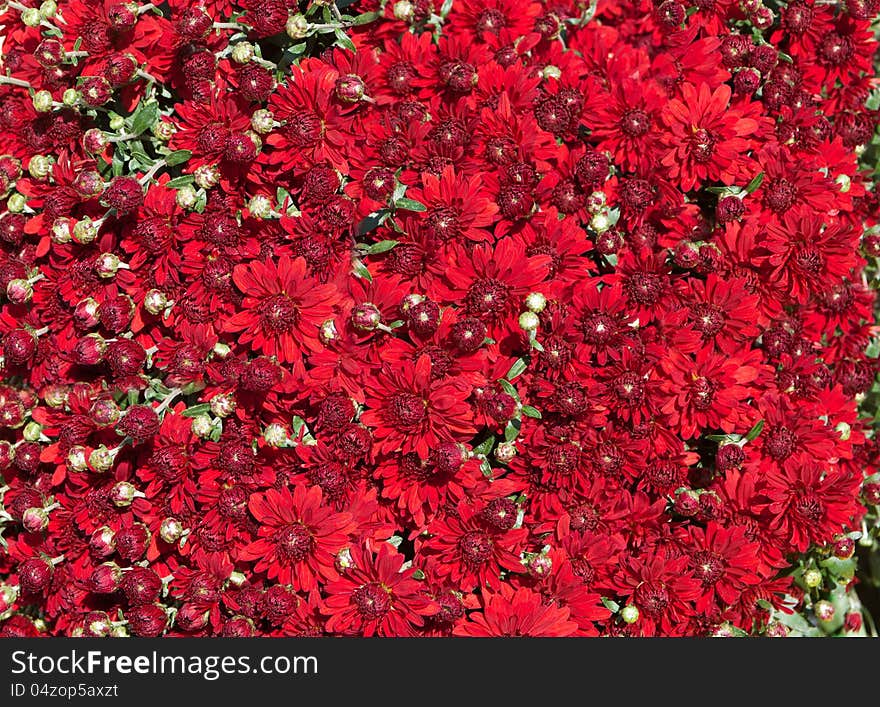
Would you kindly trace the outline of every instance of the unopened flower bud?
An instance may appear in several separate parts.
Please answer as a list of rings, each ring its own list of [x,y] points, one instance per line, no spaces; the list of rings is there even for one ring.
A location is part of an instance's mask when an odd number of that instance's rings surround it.
[[[537,314],[541,313],[545,309],[547,302],[546,296],[539,292],[531,292],[526,298],[525,303],[528,310]]]
[[[170,517],[164,519],[160,525],[159,534],[160,538],[166,543],[171,544],[178,542],[185,532],[184,526],[176,518]]]
[[[834,541],[833,548],[833,553],[836,558],[842,560],[847,560],[851,558],[855,551],[855,541],[851,538],[847,536],[841,536]]]
[[[248,201],[248,212],[254,217],[260,219],[265,219],[270,217],[272,212],[272,204],[269,198],[263,195],[255,195]]]
[[[351,313],[351,323],[356,329],[364,331],[373,331],[381,324],[382,316],[377,306],[369,302],[365,302],[355,307]]]
[[[335,559],[335,564],[337,571],[344,571],[353,568],[355,564],[349,548],[344,548],[338,552]]]
[[[89,297],[79,302],[74,309],[73,317],[78,326],[84,329],[89,329],[98,325],[100,321],[98,314],[100,305],[97,301]]]
[[[88,465],[87,452],[86,448],[80,445],[74,445],[68,449],[66,457],[66,465],[71,471],[78,472],[82,472],[88,470]]]
[[[821,621],[826,623],[832,621],[835,615],[835,609],[832,603],[826,600],[819,600],[814,606],[814,611],[817,618]]]
[[[113,530],[107,526],[103,526],[92,533],[89,543],[89,549],[93,556],[99,558],[108,557],[116,551],[115,534]]]
[[[49,157],[42,155],[34,155],[30,160],[28,166],[28,173],[35,179],[44,179],[52,173],[53,167],[53,160]]]
[[[230,394],[218,394],[213,397],[210,402],[210,408],[213,414],[221,418],[227,417],[233,413],[236,408],[236,403],[234,395]]]
[[[251,126],[253,130],[260,134],[266,134],[272,131],[275,126],[274,114],[270,110],[264,109],[259,109],[252,114],[251,119]]]
[[[537,314],[531,311],[527,311],[520,314],[518,320],[519,327],[525,331],[530,332],[537,330],[540,324],[540,320]]]
[[[355,74],[348,74],[338,78],[335,85],[335,91],[337,98],[346,103],[355,103],[359,101],[364,97],[366,89],[363,79]]]
[[[172,122],[165,120],[158,120],[152,127],[152,132],[154,136],[163,141],[167,141],[171,139],[176,132],[176,127]]]
[[[399,0],[394,3],[392,10],[394,17],[399,21],[409,23],[413,20],[415,13],[415,6],[408,0]]]
[[[155,289],[150,289],[145,293],[144,302],[144,307],[151,315],[158,315],[165,311],[168,305],[168,298],[162,291]]]
[[[80,244],[87,244],[92,242],[97,238],[99,227],[96,223],[89,218],[85,217],[74,225],[72,237],[74,241]]]
[[[511,442],[501,442],[496,448],[494,454],[497,461],[503,464],[507,464],[513,460],[516,456],[517,452],[515,444]]]
[[[804,585],[811,589],[818,587],[822,584],[823,580],[821,572],[816,569],[812,568],[805,571],[803,575]]]
[[[176,202],[179,207],[186,210],[189,210],[193,208],[197,202],[198,196],[194,188],[190,185],[185,185],[177,190],[176,197]]]
[[[289,17],[285,26],[285,30],[288,36],[292,39],[301,39],[306,37],[309,31],[309,21],[301,14],[294,14]]]
[[[121,265],[124,265],[116,255],[108,252],[100,255],[96,262],[96,269],[99,276],[104,279],[108,279],[115,276]]]
[[[548,575],[552,569],[552,560],[548,555],[541,553],[530,556],[526,565],[529,572],[532,576],[541,577]]]
[[[115,458],[115,454],[104,445],[101,445],[91,452],[88,459],[89,466],[95,473],[104,473],[108,471],[112,468]]]
[[[38,8],[27,8],[21,11],[21,19],[24,25],[30,27],[38,27],[43,19]]]
[[[250,62],[255,55],[254,45],[249,42],[239,42],[233,47],[231,55],[233,62],[240,64],[246,64]]]
[[[14,213],[19,213],[23,211],[27,204],[26,197],[19,193],[13,193],[8,197],[6,207],[9,212]]]
[[[118,131],[122,130],[125,126],[125,119],[121,116],[115,115],[109,119],[109,126],[112,131]]]
[[[53,221],[51,229],[51,238],[54,243],[61,244],[67,243],[72,240],[73,226],[71,219],[64,217],[59,217]]]
[[[42,434],[42,426],[38,423],[34,421],[30,421],[24,426],[22,434],[24,439],[29,442],[38,442]]]
[[[319,329],[319,338],[325,346],[339,338],[339,335],[335,325],[335,321],[331,319],[322,323]]]
[[[55,17],[57,10],[57,5],[55,0],[44,0],[39,7],[39,12],[42,18],[49,19]]]
[[[224,359],[231,353],[231,348],[229,345],[222,342],[217,342],[212,349],[212,353],[219,358]]]
[[[43,508],[37,507],[33,507],[25,510],[22,516],[22,524],[26,531],[30,533],[36,533],[45,530],[49,524],[49,513]]]
[[[201,189],[210,189],[216,186],[219,182],[221,176],[218,166],[211,164],[206,164],[196,168],[194,174],[195,182]]]
[[[113,486],[110,492],[110,501],[116,506],[121,508],[130,506],[133,501],[137,496],[137,489],[131,483],[124,481],[120,481]]]
[[[198,415],[192,419],[191,428],[193,434],[202,439],[209,437],[211,435],[213,428],[213,421],[208,415]]]
[[[33,289],[31,285],[26,279],[16,278],[9,281],[6,288],[6,293],[9,300],[16,304],[21,304],[31,301],[33,294]]]
[[[68,107],[75,107],[80,101],[81,97],[81,93],[77,90],[73,88],[66,88],[62,95],[62,103]]]
[[[590,222],[590,228],[597,233],[603,233],[611,227],[611,221],[607,210],[604,209],[594,214]]]
[[[270,423],[265,429],[263,435],[264,441],[271,447],[280,448],[289,446],[291,441],[287,428],[283,425],[279,423]]]
[[[620,612],[620,615],[623,621],[627,624],[633,624],[637,622],[639,618],[639,609],[634,605],[630,604],[623,607]]]

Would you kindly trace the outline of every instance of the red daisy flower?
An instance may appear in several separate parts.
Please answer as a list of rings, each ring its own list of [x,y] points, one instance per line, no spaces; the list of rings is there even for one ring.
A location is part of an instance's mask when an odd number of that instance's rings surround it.
[[[756,135],[763,126],[756,118],[760,113],[760,104],[730,104],[731,88],[723,83],[713,91],[709,84],[703,83],[698,86],[686,83],[681,86],[681,98],[669,100],[663,110],[662,118],[668,130],[663,139],[669,149],[660,162],[669,168],[670,179],[679,181],[683,190],[688,191],[699,182],[718,181],[728,185],[733,184],[746,173],[752,162],[746,155],[753,143],[748,138]]]
[[[540,594],[524,587],[516,589],[506,584],[497,592],[483,592],[483,612],[471,612],[465,621],[460,622],[453,630],[454,635],[476,637],[561,637],[573,635],[578,629],[578,624],[570,619],[570,609],[546,603]]]
[[[321,324],[332,317],[335,307],[341,302],[341,295],[333,284],[322,284],[307,274],[307,265],[304,258],[293,259],[283,256],[277,260],[253,261],[235,266],[232,279],[244,296],[240,311],[222,323],[222,330],[229,333],[240,333],[238,342],[250,345],[251,349],[275,357],[282,363],[292,363],[300,371],[304,352],[317,352],[322,348],[317,334]]]
[[[251,512],[259,523],[258,539],[244,547],[238,554],[238,561],[255,562],[254,569],[283,584],[291,584],[298,591],[309,591],[316,587],[319,581],[331,581],[339,577],[335,567],[336,553],[348,543],[348,535],[355,528],[350,512],[336,513],[333,509],[322,504],[323,496],[320,486],[298,486],[291,492],[289,488],[273,489],[252,495],[248,505]]]
[[[416,570],[412,568],[402,569],[405,559],[389,543],[382,543],[374,554],[368,548],[354,547],[350,549],[351,567],[344,571],[341,578],[324,586],[327,597],[324,601],[322,611],[329,616],[324,627],[329,633],[345,635],[396,637],[416,635],[416,630],[424,624],[424,617],[436,614],[439,607],[426,596],[419,581],[414,578]]]
[[[472,422],[472,411],[465,401],[471,391],[461,378],[434,379],[431,374],[432,363],[429,356],[423,355],[415,362],[403,361],[398,368],[386,368],[366,385],[366,410],[361,416],[362,423],[375,429],[374,436],[380,452],[387,453],[399,451],[404,453],[415,452],[423,459],[443,440],[466,441],[476,432]]]

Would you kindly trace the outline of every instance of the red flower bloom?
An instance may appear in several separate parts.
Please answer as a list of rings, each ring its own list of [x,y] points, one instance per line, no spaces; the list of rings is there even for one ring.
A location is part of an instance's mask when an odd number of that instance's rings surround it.
[[[570,619],[570,612],[568,608],[557,607],[543,602],[541,595],[526,588],[514,589],[505,583],[497,593],[485,591],[483,611],[470,613],[467,620],[458,624],[454,630],[454,635],[477,637],[560,637],[574,635],[579,625]]]
[[[354,547],[350,550],[350,567],[344,571],[340,579],[327,584],[325,590],[328,596],[324,603],[323,611],[328,615],[326,630],[331,633],[346,635],[373,636],[412,636],[424,624],[424,617],[436,614],[438,607],[423,594],[421,583],[412,577],[416,571],[412,568],[401,570],[405,558],[394,550],[388,543],[383,543],[375,554],[366,548]]]
[[[475,431],[471,421],[472,413],[465,400],[468,393],[468,386],[460,379],[432,380],[429,356],[422,355],[415,364],[406,360],[395,370],[387,368],[368,384],[366,395],[367,410],[360,417],[365,425],[375,428],[374,435],[382,453],[398,451],[405,453],[416,452],[422,459],[426,459],[430,450],[435,448],[441,440],[467,440]]]
[[[239,342],[250,345],[252,350],[276,357],[281,363],[293,363],[298,370],[302,369],[303,353],[319,351],[318,330],[321,324],[332,317],[335,308],[341,301],[340,294],[334,285],[320,283],[307,275],[305,260],[301,258],[291,259],[283,255],[278,261],[254,261],[236,266],[233,273],[233,280],[244,296],[242,310],[222,323],[223,332],[240,333]]]
[[[337,579],[338,574],[334,566],[337,552],[346,545],[349,533],[354,530],[351,514],[345,512],[337,513],[322,504],[322,490],[316,486],[308,489],[298,485],[292,492],[286,488],[277,491],[273,489],[251,496],[248,506],[251,512],[260,524],[258,539],[248,545],[237,554],[240,561],[255,561],[255,571],[266,573],[269,578],[292,586],[299,591],[310,591],[320,582]]]

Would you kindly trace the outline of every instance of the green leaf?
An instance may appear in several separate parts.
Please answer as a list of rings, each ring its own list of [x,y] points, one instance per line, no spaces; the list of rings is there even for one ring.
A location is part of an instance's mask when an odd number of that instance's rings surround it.
[[[527,366],[526,362],[520,357],[511,367],[507,374],[505,376],[507,380],[512,380],[519,376],[526,370]]]
[[[619,604],[611,599],[603,596],[601,599],[602,604],[613,613],[617,613],[620,609]]]
[[[765,599],[758,599],[756,603],[758,607],[768,611],[773,611],[773,606],[770,602]]]
[[[519,400],[519,395],[516,389],[509,381],[502,379],[498,381],[500,386],[504,391],[506,393],[513,398],[518,402]]]
[[[761,185],[764,179],[764,172],[761,172],[756,176],[746,185],[745,190],[748,194],[750,194],[757,190]]]
[[[350,51],[356,52],[356,47],[350,38],[340,28],[335,31],[336,40],[336,44],[341,47]]]
[[[383,240],[369,246],[367,253],[371,255],[375,255],[389,251],[399,244],[397,240]]]
[[[372,282],[372,276],[367,267],[362,261],[359,260],[354,263],[353,270],[353,274],[358,277],[365,279],[369,282]]]
[[[164,185],[168,188],[179,188],[194,183],[195,180],[194,175],[184,175],[170,180]]]
[[[505,428],[505,442],[511,442],[515,440],[519,434],[521,427],[521,420],[515,419],[508,422]]]
[[[188,408],[183,412],[183,416],[186,417],[193,418],[205,414],[209,413],[211,410],[210,404],[206,403],[201,403]]]
[[[174,166],[188,161],[192,156],[192,152],[188,150],[179,150],[172,152],[165,157],[165,163],[169,166]]]
[[[139,135],[153,126],[159,118],[159,107],[158,102],[154,101],[140,103],[131,117],[131,127],[130,132],[135,135]]]
[[[483,460],[480,465],[481,473],[487,478],[493,478],[493,470],[491,466],[487,460]]]
[[[820,566],[828,569],[830,573],[836,577],[848,580],[853,578],[856,568],[856,560],[854,556],[848,559],[841,559],[832,556],[820,562]]]
[[[423,212],[427,210],[427,207],[419,202],[409,198],[404,197],[395,201],[395,208],[405,210],[419,212]]]
[[[537,419],[542,419],[542,415],[540,411],[533,407],[525,404],[522,408],[522,413],[527,417]]]
[[[354,26],[358,26],[367,24],[377,20],[380,16],[378,12],[369,12],[358,16],[353,19],[352,24]]]
[[[476,455],[481,455],[485,456],[489,454],[493,447],[496,440],[494,436],[490,436],[476,447],[473,448],[473,453]]]
[[[746,440],[750,442],[755,440],[760,434],[764,427],[764,420],[759,420],[750,431],[746,434]]]

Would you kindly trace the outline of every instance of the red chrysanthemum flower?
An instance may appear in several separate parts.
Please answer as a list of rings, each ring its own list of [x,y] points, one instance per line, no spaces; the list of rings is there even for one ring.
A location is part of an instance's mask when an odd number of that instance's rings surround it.
[[[401,569],[406,559],[387,543],[382,543],[375,553],[366,548],[354,547],[350,548],[350,566],[343,571],[341,578],[325,585],[327,596],[323,604],[323,612],[329,615],[325,627],[329,633],[343,635],[396,637],[413,636],[424,623],[424,617],[436,614],[439,607],[428,599],[420,582],[414,578],[415,568]]]
[[[472,422],[472,411],[465,401],[470,387],[461,379],[451,378],[436,380],[431,377],[431,359],[424,354],[414,363],[405,360],[398,368],[387,368],[367,384],[366,401],[367,410],[361,415],[361,422],[374,429],[374,436],[380,450],[384,453],[399,451],[404,453],[415,452],[423,459],[443,440],[464,441],[475,432]]]
[[[308,275],[304,258],[291,259],[282,255],[278,260],[254,261],[236,266],[233,272],[233,281],[244,296],[240,311],[222,323],[222,331],[239,334],[239,342],[250,345],[251,349],[275,357],[282,363],[291,363],[301,370],[303,354],[320,350],[318,331],[321,324],[332,317],[335,306],[341,302],[341,296],[334,284],[323,284]]]
[[[346,545],[349,533],[355,530],[351,514],[346,512],[337,513],[333,509],[322,504],[323,495],[320,487],[298,486],[292,490],[285,488],[252,495],[248,505],[250,511],[260,524],[256,540],[244,547],[238,554],[239,561],[254,562],[256,572],[265,572],[269,578],[292,586],[299,591],[311,591],[320,582],[332,581],[339,576],[335,568],[336,553]]]

